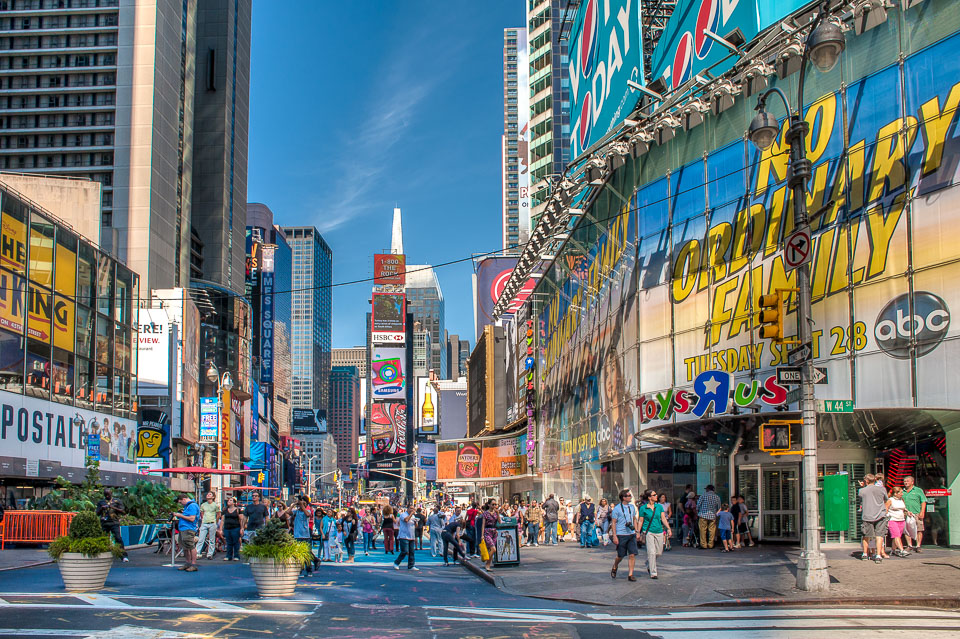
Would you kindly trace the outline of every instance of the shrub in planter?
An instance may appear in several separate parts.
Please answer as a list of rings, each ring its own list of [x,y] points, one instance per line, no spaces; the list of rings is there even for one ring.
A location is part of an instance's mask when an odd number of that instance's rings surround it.
[[[277,519],[272,519],[253,536],[252,541],[241,548],[241,555],[248,560],[260,595],[264,597],[292,596],[296,586],[301,569],[313,559],[308,543],[296,541],[287,530],[285,524]]]
[[[93,512],[80,512],[73,518],[68,535],[57,538],[49,545],[48,552],[57,562],[67,591],[85,591],[98,590],[103,587],[114,559],[122,555],[122,550],[102,529],[98,518]]]

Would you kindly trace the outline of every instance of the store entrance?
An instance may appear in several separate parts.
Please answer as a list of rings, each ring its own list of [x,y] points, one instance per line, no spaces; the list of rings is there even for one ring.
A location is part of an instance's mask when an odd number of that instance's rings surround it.
[[[799,499],[800,495],[800,473],[799,464],[777,464],[779,465],[741,466],[738,473],[738,490],[744,497],[750,512],[750,524],[751,532],[756,538],[771,541],[798,542],[800,525]]]

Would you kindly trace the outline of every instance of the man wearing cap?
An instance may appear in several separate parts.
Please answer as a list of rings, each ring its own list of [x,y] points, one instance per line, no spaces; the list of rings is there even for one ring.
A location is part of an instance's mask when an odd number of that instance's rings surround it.
[[[579,516],[578,520],[580,527],[580,547],[588,547],[597,545],[594,541],[594,529],[595,523],[596,507],[590,495],[584,495],[584,500],[580,505]]]

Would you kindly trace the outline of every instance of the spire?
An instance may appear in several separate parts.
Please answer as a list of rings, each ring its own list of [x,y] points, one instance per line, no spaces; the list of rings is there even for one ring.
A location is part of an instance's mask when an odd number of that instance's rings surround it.
[[[391,252],[394,254],[403,254],[403,241],[402,234],[401,211],[399,207],[394,207],[391,243]]]

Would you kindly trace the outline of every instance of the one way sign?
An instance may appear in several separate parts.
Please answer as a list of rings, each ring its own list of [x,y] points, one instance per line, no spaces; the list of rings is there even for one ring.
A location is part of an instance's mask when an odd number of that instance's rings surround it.
[[[778,383],[785,385],[798,385],[802,383],[802,367],[798,366],[781,366],[776,369]],[[826,367],[813,367],[812,380],[814,384],[821,385],[828,384],[828,376]]]

